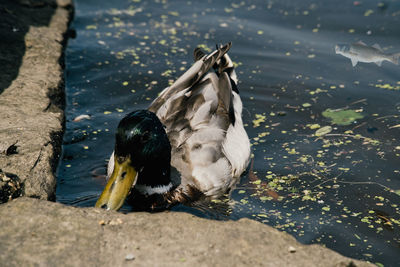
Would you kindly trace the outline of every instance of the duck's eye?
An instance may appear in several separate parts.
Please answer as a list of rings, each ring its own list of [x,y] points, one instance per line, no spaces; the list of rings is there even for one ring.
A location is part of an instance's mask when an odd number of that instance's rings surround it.
[[[119,164],[121,164],[127,160],[129,158],[126,156],[117,156],[117,160]]]

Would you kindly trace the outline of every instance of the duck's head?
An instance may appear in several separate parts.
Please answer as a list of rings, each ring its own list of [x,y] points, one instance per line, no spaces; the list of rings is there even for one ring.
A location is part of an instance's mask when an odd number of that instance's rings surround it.
[[[170,174],[171,147],[166,133],[162,124],[155,114],[146,110],[139,110],[128,114],[121,120],[117,128],[114,155],[114,168],[106,186],[96,204],[96,207],[106,208],[108,210],[116,210],[120,209],[131,190],[135,185],[143,190],[143,188],[167,188],[171,185]]]

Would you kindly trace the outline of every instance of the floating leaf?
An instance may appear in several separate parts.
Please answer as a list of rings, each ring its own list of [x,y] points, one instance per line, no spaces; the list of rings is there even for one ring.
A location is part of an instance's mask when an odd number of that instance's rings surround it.
[[[321,209],[325,211],[330,211],[330,207],[328,206],[326,206]]]
[[[374,13],[374,11],[370,9],[369,9],[365,11],[364,16],[369,16]]]
[[[260,125],[263,121],[264,123],[266,119],[266,116],[261,114],[255,114],[256,119],[254,120],[253,121],[253,126],[254,128],[260,126]]]
[[[88,30],[97,29],[97,26],[95,25],[87,25],[86,28]]]
[[[310,125],[306,125],[309,126],[310,129],[317,129],[321,127],[319,124],[314,124]]]
[[[354,110],[348,109],[350,110],[335,110],[327,109],[321,114],[325,117],[331,119],[333,124],[342,125],[349,125],[358,119],[362,119],[364,116],[360,113],[358,113]]]
[[[330,126],[325,126],[319,129],[315,132],[315,136],[323,136],[331,132],[332,131],[332,127]]]
[[[365,217],[361,219],[361,222],[368,223],[370,223],[369,219],[367,218],[369,217]]]

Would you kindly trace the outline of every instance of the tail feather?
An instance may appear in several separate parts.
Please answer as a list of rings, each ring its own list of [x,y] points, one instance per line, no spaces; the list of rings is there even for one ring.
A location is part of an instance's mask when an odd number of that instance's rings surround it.
[[[218,75],[220,75],[224,72],[226,72],[229,76],[232,88],[232,90],[236,92],[236,93],[240,93],[237,87],[238,81],[233,62],[229,56],[226,52],[221,58],[221,59],[214,64],[214,68]],[[218,45],[217,48],[218,50]]]
[[[226,52],[221,59],[218,61],[216,63],[213,67],[214,67],[215,71],[217,71],[218,74],[220,74],[228,69],[233,69],[234,67],[233,63],[228,54]],[[217,48],[218,50],[218,46],[217,44]],[[222,46],[221,44],[220,46]]]
[[[203,60],[206,64],[207,71],[216,63],[228,52],[231,47],[232,43],[230,42],[222,46],[222,45],[213,52],[210,54]]]
[[[194,49],[194,54],[193,52],[194,60],[195,62],[199,60],[205,56],[205,54],[202,50],[202,49],[198,47]]]
[[[168,88],[163,91],[160,96],[153,101],[149,108],[150,111],[158,110],[159,107],[172,95],[176,93],[192,86],[203,77],[216,62],[220,60],[229,50],[231,46],[231,42],[228,43],[218,48],[218,49],[207,55],[203,52],[202,52],[200,48],[196,48],[194,52],[194,57],[196,61],[186,72],[182,75]]]
[[[191,86],[199,80],[200,80],[203,75],[208,72],[211,67],[225,54],[228,52],[231,46],[231,42],[230,42],[223,46],[218,49],[207,55],[205,55],[195,62],[189,70],[188,70],[171,85],[167,95],[169,96],[171,92],[176,90],[180,91]],[[199,57],[202,52],[200,49],[197,53]]]

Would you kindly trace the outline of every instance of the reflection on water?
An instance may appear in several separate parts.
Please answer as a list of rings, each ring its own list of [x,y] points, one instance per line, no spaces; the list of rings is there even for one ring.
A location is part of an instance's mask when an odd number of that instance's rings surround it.
[[[173,210],[189,212],[206,218],[225,219],[252,218],[291,234],[303,243],[321,243],[345,255],[391,266],[399,265],[400,229],[400,143],[399,139],[400,91],[399,66],[385,63],[380,66],[360,62],[353,68],[344,57],[335,54],[335,43],[353,44],[361,40],[369,44],[379,43],[385,54],[400,51],[400,1],[350,1],[266,1],[208,2],[118,0],[114,1],[77,1],[76,3],[76,16],[72,26],[77,30],[77,38],[69,41],[66,55],[67,121],[63,155],[58,172],[57,201],[71,205],[92,207],[104,186],[107,160],[113,148],[114,130],[122,116],[133,109],[144,109],[157,94],[191,65],[192,50],[199,44],[205,49],[212,48],[218,43],[234,42],[230,54],[237,65],[239,88],[244,105],[244,120],[252,143],[253,163],[230,197],[193,207],[177,206]],[[78,115],[89,115],[77,119]]]

